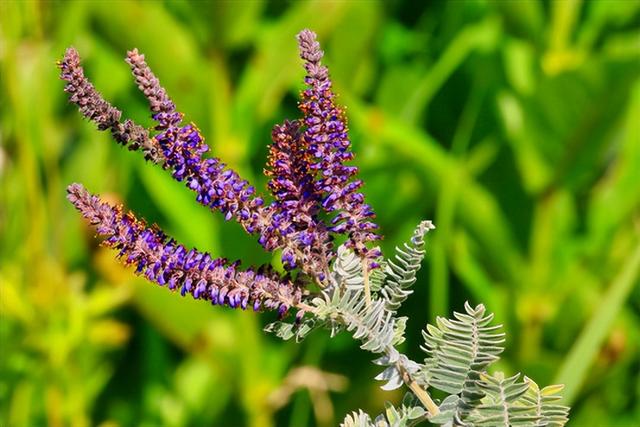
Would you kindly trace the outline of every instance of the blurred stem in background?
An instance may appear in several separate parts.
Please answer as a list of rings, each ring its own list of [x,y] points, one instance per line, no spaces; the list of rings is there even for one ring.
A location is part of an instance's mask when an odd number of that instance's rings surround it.
[[[438,225],[438,231],[437,236],[434,240],[434,247],[431,254],[431,271],[429,300],[430,304],[431,320],[435,320],[436,316],[445,316],[450,312],[449,301],[449,265],[447,253],[451,253],[451,249],[444,246],[446,240],[444,236],[449,236],[455,233],[453,228],[455,212],[460,192],[458,176],[452,175],[444,180],[449,183],[445,191],[441,190],[438,196],[435,214],[435,221]],[[462,163],[466,163],[464,158],[469,145],[481,105],[483,95],[481,90],[477,89],[477,79],[471,89],[470,97],[466,104],[461,116],[452,141],[451,154],[459,159]]]

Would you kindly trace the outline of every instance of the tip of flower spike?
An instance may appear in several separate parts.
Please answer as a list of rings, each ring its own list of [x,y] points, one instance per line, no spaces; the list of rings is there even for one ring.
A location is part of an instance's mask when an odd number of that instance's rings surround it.
[[[63,59],[57,62],[58,67],[62,69],[66,67],[77,67],[80,63],[80,59],[78,51],[73,47],[68,47],[65,51]]]
[[[328,71],[326,67],[319,64],[325,53],[320,49],[320,43],[318,42],[316,33],[308,29],[304,29],[297,35],[297,39],[299,47],[300,57],[306,62],[305,67],[310,77],[320,80],[325,80],[328,76]]]
[[[68,194],[76,193],[80,192],[84,190],[86,191],[83,185],[79,183],[72,183],[67,186],[66,190]]]
[[[120,124],[121,111],[114,107],[104,99],[85,76],[83,70],[78,52],[75,48],[71,47],[65,51],[63,59],[57,63],[60,70],[60,78],[68,83],[65,86],[64,90],[69,96],[69,101],[77,106],[83,116],[96,124],[99,130],[104,130],[111,129],[115,132],[114,137],[118,136],[123,137],[123,133],[124,129],[118,127]]]
[[[78,201],[90,197],[89,193],[83,185],[79,183],[73,183],[68,185],[66,189],[67,194],[67,198],[72,204],[76,206],[78,205]]]
[[[300,55],[303,59],[307,61],[316,63],[320,61],[323,56],[323,52],[320,48],[320,44],[317,40],[317,34],[309,29],[304,29],[297,35],[297,39],[299,44],[300,51]]]
[[[138,87],[149,101],[151,110],[153,114],[152,117],[157,120],[162,119],[168,119],[164,116],[170,116],[174,121],[179,122],[182,116],[175,111],[175,106],[160,83],[158,79],[153,73],[145,61],[145,56],[139,52],[137,47],[127,52],[127,56],[126,61],[130,66]]]
[[[145,57],[144,54],[140,54],[137,48],[133,48],[132,50],[127,51],[127,58],[133,62],[144,61]]]
[[[426,220],[421,223],[421,225],[427,230],[434,230],[436,227],[431,220]]]

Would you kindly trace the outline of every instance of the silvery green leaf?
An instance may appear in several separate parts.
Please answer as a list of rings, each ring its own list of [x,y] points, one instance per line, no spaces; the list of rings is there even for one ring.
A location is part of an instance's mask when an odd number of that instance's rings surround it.
[[[385,381],[387,382],[380,388],[388,391],[394,390],[402,386],[403,382],[402,375],[398,370],[396,366],[390,366],[375,377],[376,380]]]
[[[470,417],[474,408],[480,404],[480,400],[486,392],[478,387],[477,380],[490,364],[496,361],[503,350],[504,334],[497,332],[497,328],[488,326],[494,316],[486,313],[485,306],[479,305],[473,309],[467,302],[465,308],[465,313],[454,313],[454,319],[447,319],[440,317],[436,320],[437,326],[429,325],[423,333],[425,343],[422,349],[428,354],[421,369],[421,374],[414,377],[424,386],[429,386],[453,395],[460,396],[453,416],[462,422]]]
[[[342,427],[378,427],[378,425],[372,423],[370,416],[362,411],[363,410],[358,410],[358,412],[353,412],[350,414],[348,414],[340,425]]]
[[[375,427],[393,427],[388,423],[384,414],[380,414],[382,415],[377,416],[374,423]]]
[[[352,250],[343,245],[338,247],[336,259],[333,265],[332,278],[333,282],[339,287],[346,288],[353,291],[363,290],[364,278],[362,268],[363,267],[361,258],[356,255]]]
[[[414,407],[413,407],[408,411],[407,416],[410,420],[413,420],[421,418],[425,416],[426,414],[426,410],[421,406],[416,406]]]
[[[390,402],[386,402],[385,405],[385,413],[387,420],[391,425],[391,426],[395,426],[401,422],[401,420],[402,416]]]
[[[273,322],[265,326],[264,331],[268,332],[273,333],[280,338],[284,340],[289,340],[295,335],[293,331],[293,325],[282,321],[276,321],[278,322]]]
[[[386,283],[380,290],[380,294],[386,302],[386,309],[392,312],[396,312],[400,306],[413,291],[410,289],[416,281],[416,274],[420,267],[426,252],[424,248],[424,235],[429,231],[436,228],[431,221],[422,221],[415,230],[409,242],[403,244],[403,247],[397,247],[395,256],[385,264]]]
[[[406,328],[407,317],[398,317],[396,320],[396,326],[394,332],[394,339],[392,345],[396,346],[402,344],[405,340],[404,336]]]
[[[533,380],[525,376],[524,381],[528,386],[526,393],[516,403],[517,405],[533,407],[536,414],[539,414],[536,426],[564,426],[568,421],[569,409],[567,406],[559,405],[558,402],[562,397],[557,394],[564,388],[560,385],[545,386],[542,390]]]
[[[429,421],[433,424],[437,424],[444,425],[449,424],[453,421],[460,398],[456,395],[450,395],[442,401],[439,407],[440,411],[438,415],[429,417]]]
[[[400,357],[400,353],[394,348],[391,348],[389,352],[383,356],[379,358],[374,360],[373,363],[382,366],[387,366],[393,364],[398,361]]]

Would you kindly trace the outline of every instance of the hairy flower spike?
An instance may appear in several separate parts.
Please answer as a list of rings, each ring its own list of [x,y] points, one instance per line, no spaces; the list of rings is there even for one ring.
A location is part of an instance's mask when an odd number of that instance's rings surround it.
[[[322,207],[328,212],[336,212],[329,230],[335,233],[349,235],[349,244],[356,252],[369,258],[377,258],[378,252],[367,249],[365,243],[381,238],[374,231],[378,226],[370,220],[376,216],[370,206],[364,203],[364,195],[358,191],[362,185],[362,181],[353,179],[358,171],[357,167],[344,165],[353,159],[344,112],[334,101],[335,95],[332,90],[327,68],[320,63],[323,53],[314,33],[304,29],[298,36],[301,59],[305,60],[304,67],[308,74],[305,80],[308,88],[302,92],[300,108],[304,116],[304,132],[303,137],[309,151],[314,159],[310,167],[316,171],[317,175],[314,185],[317,193],[322,195]]]
[[[217,159],[206,159],[202,157],[209,149],[195,124],[182,124],[182,114],[177,112],[174,104],[160,85],[158,80],[148,67],[143,56],[136,50],[130,51],[127,58],[138,85],[149,100],[153,117],[158,123],[156,130],[161,131],[151,138],[147,130],[129,120],[120,123],[121,112],[102,98],[85,76],[76,50],[70,47],[59,64],[62,79],[68,82],[64,90],[71,94],[70,101],[78,105],[83,115],[96,123],[101,130],[110,129],[115,140],[135,151],[142,146],[147,158],[171,170],[174,178],[179,181],[184,181],[188,187],[198,193],[197,201],[214,210],[220,210],[227,220],[234,218],[250,233],[258,232],[265,228],[267,222],[261,209],[263,202],[261,198],[254,196],[255,190],[234,171],[228,168]]]
[[[58,63],[61,73],[61,78],[67,82],[64,91],[70,94],[70,101],[77,105],[83,116],[97,124],[99,130],[110,130],[115,140],[133,151],[142,148],[145,158],[159,164],[162,160],[159,151],[153,140],[149,138],[148,132],[142,127],[127,119],[123,124],[120,120],[122,113],[105,100],[101,96],[85,76],[78,53],[74,48],[67,48],[63,60]]]
[[[272,214],[270,224],[264,239],[268,250],[284,247],[283,261],[286,268],[293,268],[297,265],[310,274],[327,273],[331,251],[329,234],[326,225],[318,218],[320,197],[314,190],[313,182],[314,174],[310,164],[311,158],[305,149],[298,121],[287,121],[283,124],[275,126],[272,133],[273,144],[270,146],[267,167],[264,172],[270,179],[268,186],[276,200],[269,207]]]
[[[287,279],[282,280],[273,273],[264,269],[242,271],[238,269],[239,263],[230,263],[224,258],[214,259],[207,253],[187,249],[168,237],[156,227],[149,227],[131,213],[124,214],[121,208],[112,206],[91,194],[81,184],[71,184],[68,188],[68,199],[96,229],[98,233],[105,238],[103,244],[118,250],[118,256],[125,264],[136,266],[136,273],[162,286],[166,286],[171,290],[179,290],[183,296],[188,293],[196,299],[209,300],[212,304],[225,305],[234,308],[251,306],[256,310],[262,307],[272,310],[277,310],[281,316],[301,300],[301,288]]]
[[[221,211],[226,220],[235,219],[250,233],[262,232],[267,223],[262,207],[263,203],[262,198],[254,196],[255,189],[217,158],[204,158],[203,155],[210,150],[199,130],[193,123],[182,124],[183,115],[177,111],[175,106],[158,80],[146,63],[143,55],[135,49],[128,52],[126,61],[130,66],[138,87],[149,101],[153,119],[159,122],[155,129],[160,131],[153,139],[160,148],[166,161],[165,166],[172,171],[172,177],[178,181],[184,181],[189,188],[197,193],[196,201],[214,210]]]
[[[307,29],[300,31],[297,37],[299,45],[300,56],[305,62],[304,67],[308,73],[309,77],[321,81],[328,80],[329,76],[327,67],[323,66],[320,62],[325,54],[321,49],[315,33]]]
[[[138,86],[150,103],[150,109],[155,114],[161,113],[166,114],[172,114],[176,112],[176,107],[167,94],[164,88],[160,84],[158,79],[146,64],[144,55],[139,53],[137,48],[127,52],[127,62],[130,66],[135,77],[136,82]]]
[[[250,233],[254,233],[262,231],[266,225],[265,213],[262,211],[263,199],[255,196],[255,189],[235,171],[229,168],[217,158],[203,158],[202,156],[208,149],[200,132],[194,124],[188,124],[183,126],[170,125],[155,138],[166,160],[166,165],[172,172],[172,176],[178,181],[184,181],[188,188],[197,193],[196,201],[214,210],[219,210],[226,220],[235,219]]]
[[[298,269],[302,270],[301,280],[327,285],[330,278],[330,266],[336,255],[333,245],[335,235],[347,235],[347,243],[374,268],[378,250],[366,248],[366,243],[379,238],[373,231],[377,227],[371,220],[375,216],[359,191],[362,182],[355,179],[358,168],[344,164],[353,159],[344,113],[335,103],[327,68],[320,62],[323,55],[314,33],[306,30],[298,35],[301,56],[305,62],[307,89],[303,92],[300,106],[303,118],[274,127],[267,168],[264,173],[270,178],[268,186],[275,200],[266,206],[250,184],[218,159],[204,157],[209,150],[200,131],[193,123],[183,122],[183,117],[145,61],[144,56],[135,49],[128,52],[126,61],[130,66],[137,85],[149,101],[151,116],[157,124],[150,132],[128,120],[120,122],[121,112],[103,99],[84,75],[77,52],[69,48],[60,64],[61,76],[67,83],[65,89],[84,116],[95,122],[101,130],[110,130],[116,140],[132,149],[142,148],[147,157],[171,172],[173,179],[180,181],[197,194],[197,202],[223,214],[226,220],[235,219],[248,233],[259,234],[259,243],[269,251],[282,250],[283,266],[288,270]],[[120,217],[112,209],[110,218],[117,218],[118,229],[106,229],[107,242],[125,248],[123,254],[130,252],[128,244],[146,242],[140,258],[133,257],[139,271],[152,281],[173,284],[182,277],[182,293],[191,293],[198,299],[208,291],[206,283],[190,274],[191,267],[183,266],[176,275],[157,274],[157,269],[169,268],[156,260],[154,269],[149,271],[148,260],[157,248],[171,252],[182,254],[181,246],[167,240],[163,233],[144,228],[130,216]],[[217,289],[216,299],[224,301],[229,290],[225,287]],[[131,241],[116,238],[114,232],[124,230],[131,235]],[[74,186],[71,201],[83,200]],[[234,298],[229,303],[244,306],[249,302]],[[220,264],[215,268],[228,270],[232,267]],[[325,213],[332,215],[328,220]]]

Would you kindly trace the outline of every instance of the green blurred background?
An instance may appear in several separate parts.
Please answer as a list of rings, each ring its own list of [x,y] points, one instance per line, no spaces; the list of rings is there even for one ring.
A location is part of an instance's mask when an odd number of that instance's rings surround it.
[[[303,76],[294,36],[303,27],[318,31],[340,101],[347,106],[353,143],[368,199],[377,212],[387,253],[408,237],[419,219],[433,219],[439,228],[429,236],[429,253],[415,292],[402,311],[411,318],[405,352],[422,359],[420,331],[428,320],[461,308],[465,300],[488,305],[508,332],[507,350],[499,367],[509,373],[524,372],[541,384],[564,382],[566,402],[572,406],[572,426],[639,426],[640,419],[640,1],[463,1],[239,2],[1,1],[0,6],[0,114],[0,426],[332,426],[358,406],[376,415],[387,399],[398,402],[402,392],[383,393],[372,378],[377,371],[367,355],[345,334],[331,340],[320,330],[299,345],[281,342],[260,330],[274,315],[238,312],[184,299],[137,279],[94,240],[91,232],[65,199],[65,185],[77,181],[113,200],[119,200],[184,243],[250,264],[270,261],[268,255],[238,227],[196,204],[191,193],[167,174],[113,143],[67,103],[55,64],[67,46],[74,45],[83,56],[86,72],[103,95],[140,124],[151,125],[143,96],[137,90],[123,60],[127,49],[138,47],[182,111],[202,129],[214,151],[262,190],[266,188],[262,172],[272,124],[297,116],[296,99]]]

